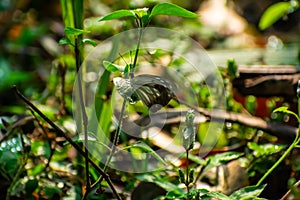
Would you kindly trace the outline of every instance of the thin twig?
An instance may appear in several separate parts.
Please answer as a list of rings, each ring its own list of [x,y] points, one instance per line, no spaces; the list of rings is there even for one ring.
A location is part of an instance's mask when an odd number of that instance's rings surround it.
[[[21,99],[32,109],[37,113],[38,113],[40,117],[44,119],[52,128],[56,130],[56,132],[67,140],[83,157],[85,154],[85,153],[80,146],[76,143],[62,130],[51,120],[46,116],[33,104],[25,97],[24,97],[16,87],[17,86],[13,86],[13,89],[20,99]],[[113,194],[115,195],[118,200],[121,200],[121,198],[117,192],[108,175],[93,161],[89,158],[88,159],[89,163],[95,168],[98,173],[102,175],[103,179],[105,179],[108,184],[112,190]]]
[[[13,124],[8,131],[9,132],[7,132],[3,135],[4,136],[0,138],[0,144],[11,136],[11,135],[16,128],[21,126],[27,124],[27,122],[31,121],[35,118],[31,116],[27,116],[23,118]]]
[[[289,189],[280,200],[286,200],[289,196],[292,190],[290,189]],[[300,180],[299,180],[291,187],[297,188],[300,184]]]
[[[255,128],[262,130],[285,141],[290,143],[295,139],[298,129],[295,127],[283,124],[279,124],[274,122],[269,122],[261,118],[249,115],[250,114],[236,113],[227,111],[217,110],[210,110],[203,108],[192,106],[191,108],[195,109],[199,113],[203,116],[196,116],[195,121],[199,122],[203,122],[213,120],[215,121],[236,123]],[[164,124],[177,123],[182,122],[183,118],[179,116],[188,110],[180,109],[181,110],[175,109],[170,109],[165,112],[159,112],[151,114],[152,119],[159,119],[161,115],[166,115],[167,113],[167,118],[166,122],[163,122]],[[140,125],[144,125],[144,123],[149,121],[150,117],[149,115],[147,116],[142,116],[134,122]],[[160,120],[155,121],[156,125],[158,125],[162,122]],[[190,106],[186,105],[188,107]]]

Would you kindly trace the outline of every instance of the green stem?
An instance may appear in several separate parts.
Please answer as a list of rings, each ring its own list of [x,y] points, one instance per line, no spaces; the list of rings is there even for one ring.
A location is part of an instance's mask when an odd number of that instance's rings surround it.
[[[187,158],[186,165],[186,178],[185,183],[187,190],[187,198],[185,199],[189,200],[189,150],[186,150],[186,160]]]
[[[262,183],[268,175],[270,175],[275,168],[278,167],[278,166],[288,155],[292,150],[299,142],[300,141],[299,138],[299,131],[296,136],[294,141],[285,152],[274,165],[270,168],[258,182],[256,185],[257,186],[261,185]]]
[[[84,97],[83,92],[82,84],[81,79],[81,75],[83,74],[79,74],[80,68],[82,61],[82,52],[80,47],[82,44],[80,41],[81,38],[75,38],[75,58],[76,62],[77,78],[78,85],[79,99],[81,112],[83,121],[84,143],[84,149],[85,155],[84,153],[85,160],[85,164],[86,184],[86,191],[89,191],[90,187],[89,172],[89,165],[88,156],[89,158],[88,151],[88,129],[87,131],[88,123],[88,118],[85,109]]]
[[[112,157],[116,150],[116,147],[118,143],[120,134],[121,134],[122,129],[123,119],[125,108],[127,101],[124,99],[121,110],[120,115],[118,120],[119,124],[119,125],[116,130],[114,136],[113,140],[112,147],[109,157],[106,162],[104,167],[104,171],[106,171],[107,167],[109,164],[112,158]]]
[[[120,114],[119,119],[118,118],[119,125],[116,130],[114,135],[112,144],[112,148],[110,152],[109,156],[105,163],[103,171],[106,172],[106,171],[111,160],[116,150],[116,145],[118,144],[120,133],[121,135],[123,119],[125,108],[127,102],[128,101],[124,100],[122,106]],[[96,187],[99,183],[101,183],[104,177],[102,176],[100,176],[91,187],[90,189],[92,189]]]
[[[261,184],[269,174],[271,174],[274,169],[282,162],[295,147],[297,147],[300,141],[299,134],[300,128],[300,124],[299,117],[298,117],[300,113],[300,99],[298,95],[298,115],[295,114],[298,120],[298,131],[295,138],[293,142],[285,152],[279,159],[264,175],[258,182],[256,185],[257,186],[261,185]],[[298,86],[299,88],[299,85]]]
[[[137,60],[139,52],[141,40],[143,32],[143,29],[145,28],[139,28],[138,37],[137,45],[135,54],[134,59],[134,61],[131,69],[130,70],[130,78],[133,78],[134,74],[134,72],[137,62]]]

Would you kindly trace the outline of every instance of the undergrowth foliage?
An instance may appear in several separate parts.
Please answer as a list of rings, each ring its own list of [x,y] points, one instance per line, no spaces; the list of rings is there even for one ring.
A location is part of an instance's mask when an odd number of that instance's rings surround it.
[[[105,59],[95,58],[99,72],[93,73],[87,69],[93,63],[87,60],[86,49],[93,49],[97,52],[98,41],[86,37],[94,33],[84,29],[84,1],[80,0],[71,1],[61,0],[65,37],[57,42],[63,46],[65,53],[54,61],[58,75],[51,75],[46,94],[47,100],[29,100],[14,86],[15,93],[27,106],[29,112],[22,118],[0,117],[0,131],[4,135],[0,140],[0,175],[3,180],[6,193],[0,198],[13,199],[57,199],[61,198],[84,199],[124,199],[129,197],[133,199],[184,199],[188,200],[209,199],[231,200],[250,199],[264,199],[262,194],[268,186],[268,177],[272,175],[287,161],[299,147],[300,139],[298,131],[291,145],[276,144],[273,137],[261,132],[255,127],[249,127],[233,121],[244,115],[233,115],[244,110],[233,98],[231,82],[239,76],[237,62],[228,59],[227,68],[212,72],[223,78],[222,89],[217,87],[218,83],[214,76],[203,79],[206,72],[190,72],[184,60],[193,58],[178,58],[181,49],[188,48],[180,43],[184,40],[181,36],[171,41],[174,51],[165,53],[162,49],[146,49],[143,45],[143,38],[148,31],[154,35],[153,29],[148,29],[152,21],[162,15],[196,20],[200,16],[172,3],[159,3],[151,8],[124,9],[115,11],[98,19],[98,24],[110,21],[123,20],[134,23],[136,36],[131,50],[122,54],[118,50],[124,41],[113,41]],[[263,15],[258,27],[265,30],[283,16],[296,11],[300,5],[298,1],[276,3],[268,8]],[[228,180],[230,170],[229,165],[239,166],[239,178],[245,181],[238,183]],[[290,115],[296,118],[300,127],[300,116],[286,107],[280,107],[272,111],[277,114]],[[292,193],[295,197],[299,196],[297,174],[289,182],[290,189],[286,195]],[[257,108],[255,98],[249,97],[245,106],[249,115]],[[48,109],[42,102],[51,102],[51,96],[58,96],[59,105],[52,105],[55,109]],[[300,111],[300,81],[297,88],[298,101],[298,114]],[[223,98],[227,105],[222,111],[218,106],[222,104]],[[89,90],[93,90],[96,97],[91,101]],[[152,68],[143,71],[143,65],[152,65]],[[154,139],[159,131],[163,137],[158,140]],[[182,86],[180,82],[189,79],[186,85]],[[170,59],[166,67],[161,64]],[[294,164],[294,168],[299,169],[299,164]],[[55,94],[57,88],[59,88],[59,95]],[[181,73],[183,76],[172,77]],[[157,70],[158,74],[149,72]],[[75,81],[74,89],[70,89]],[[173,69],[171,65],[179,66]],[[73,119],[70,115],[73,109]],[[190,90],[194,92],[191,96]]]

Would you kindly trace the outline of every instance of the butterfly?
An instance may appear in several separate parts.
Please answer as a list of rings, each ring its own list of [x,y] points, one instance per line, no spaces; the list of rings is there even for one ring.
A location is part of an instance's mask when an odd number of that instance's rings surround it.
[[[176,99],[175,92],[177,88],[175,84],[168,80],[161,77],[147,74],[142,74],[129,79],[125,79],[120,77],[114,78],[113,81],[116,86],[116,88],[120,95],[127,100],[132,104],[140,100],[153,112],[156,112],[168,104],[171,99]]]

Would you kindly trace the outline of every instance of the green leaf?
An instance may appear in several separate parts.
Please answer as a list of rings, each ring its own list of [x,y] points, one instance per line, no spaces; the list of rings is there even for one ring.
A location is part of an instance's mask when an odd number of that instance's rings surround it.
[[[178,16],[188,18],[197,18],[198,16],[198,15],[185,9],[174,4],[168,3],[160,3],[162,4],[157,4],[152,10],[150,16],[150,18],[154,17],[152,16],[161,15]]]
[[[146,153],[149,153],[150,154],[159,161],[163,164],[166,165],[168,165],[154,150],[146,144],[142,142],[138,141],[140,142],[138,142],[132,146],[127,147],[124,149],[133,148],[138,148],[142,150]]]
[[[183,190],[176,185],[171,182],[166,181],[165,177],[161,176],[156,176],[155,174],[147,173],[146,174],[138,175],[136,178],[141,181],[154,183],[156,184],[167,191],[172,191],[176,193],[177,194],[184,194],[184,190]]]
[[[211,191],[213,192],[209,192],[207,195],[211,197],[215,198],[219,200],[233,200],[227,196],[226,195],[219,192]]]
[[[180,182],[183,183],[185,183],[185,176],[182,170],[180,169],[178,170],[179,174]]]
[[[108,61],[104,60],[103,63],[103,64],[106,69],[107,70],[111,72],[123,72],[125,70],[125,66],[122,66],[114,64]]]
[[[66,35],[78,36],[79,35],[86,33],[87,33],[89,32],[84,30],[71,27],[66,27],[64,31]]]
[[[208,164],[205,168],[205,171],[212,168],[228,162],[232,160],[234,160],[242,156],[243,154],[244,153],[234,152],[224,152],[226,153],[217,154],[208,158],[209,159]]]
[[[254,156],[258,157],[266,155],[269,155],[280,152],[285,146],[286,145],[271,144],[267,144],[259,145],[253,142],[248,142],[247,146],[252,150],[254,151],[253,154]]]
[[[72,45],[73,47],[73,45],[69,38],[66,37],[59,40],[59,45]]]
[[[230,195],[230,199],[241,200],[239,199],[244,199],[248,197],[258,197],[264,189],[266,187],[266,183],[265,185],[255,186],[249,186],[242,188]]]
[[[269,27],[282,17],[290,12],[291,9],[293,8],[290,2],[278,2],[280,3],[276,3],[267,8],[266,10],[263,14],[259,22],[259,28],[262,30],[264,30]]]
[[[34,191],[38,186],[38,181],[35,179],[30,179],[32,180],[28,180],[25,185],[25,191],[27,196],[29,197]]]
[[[116,11],[115,11],[101,18],[99,21],[104,21],[118,19],[125,17],[136,17],[135,13],[133,11],[129,10],[118,10]]]
[[[18,164],[18,159],[17,154],[10,151],[0,151],[0,169],[4,170],[4,171],[13,177],[15,174],[15,169],[17,168]],[[6,173],[5,175],[7,175]]]
[[[85,38],[84,40],[83,38],[82,42],[85,44],[90,44],[95,47],[96,45],[97,47],[97,44],[94,40]]]
[[[178,189],[177,190],[173,190],[168,192],[167,191],[166,198],[171,199],[182,199],[185,195],[183,191]]]
[[[195,156],[191,154],[189,156],[189,160],[190,160],[200,165],[204,165],[203,166],[207,164],[207,161],[198,156]],[[186,158],[186,154],[185,153],[182,157],[182,158]]]
[[[300,121],[300,119],[297,114],[287,109],[289,108],[284,106],[282,107],[280,107],[274,110],[273,112],[283,112],[284,113],[294,115],[297,119],[299,123]]]

